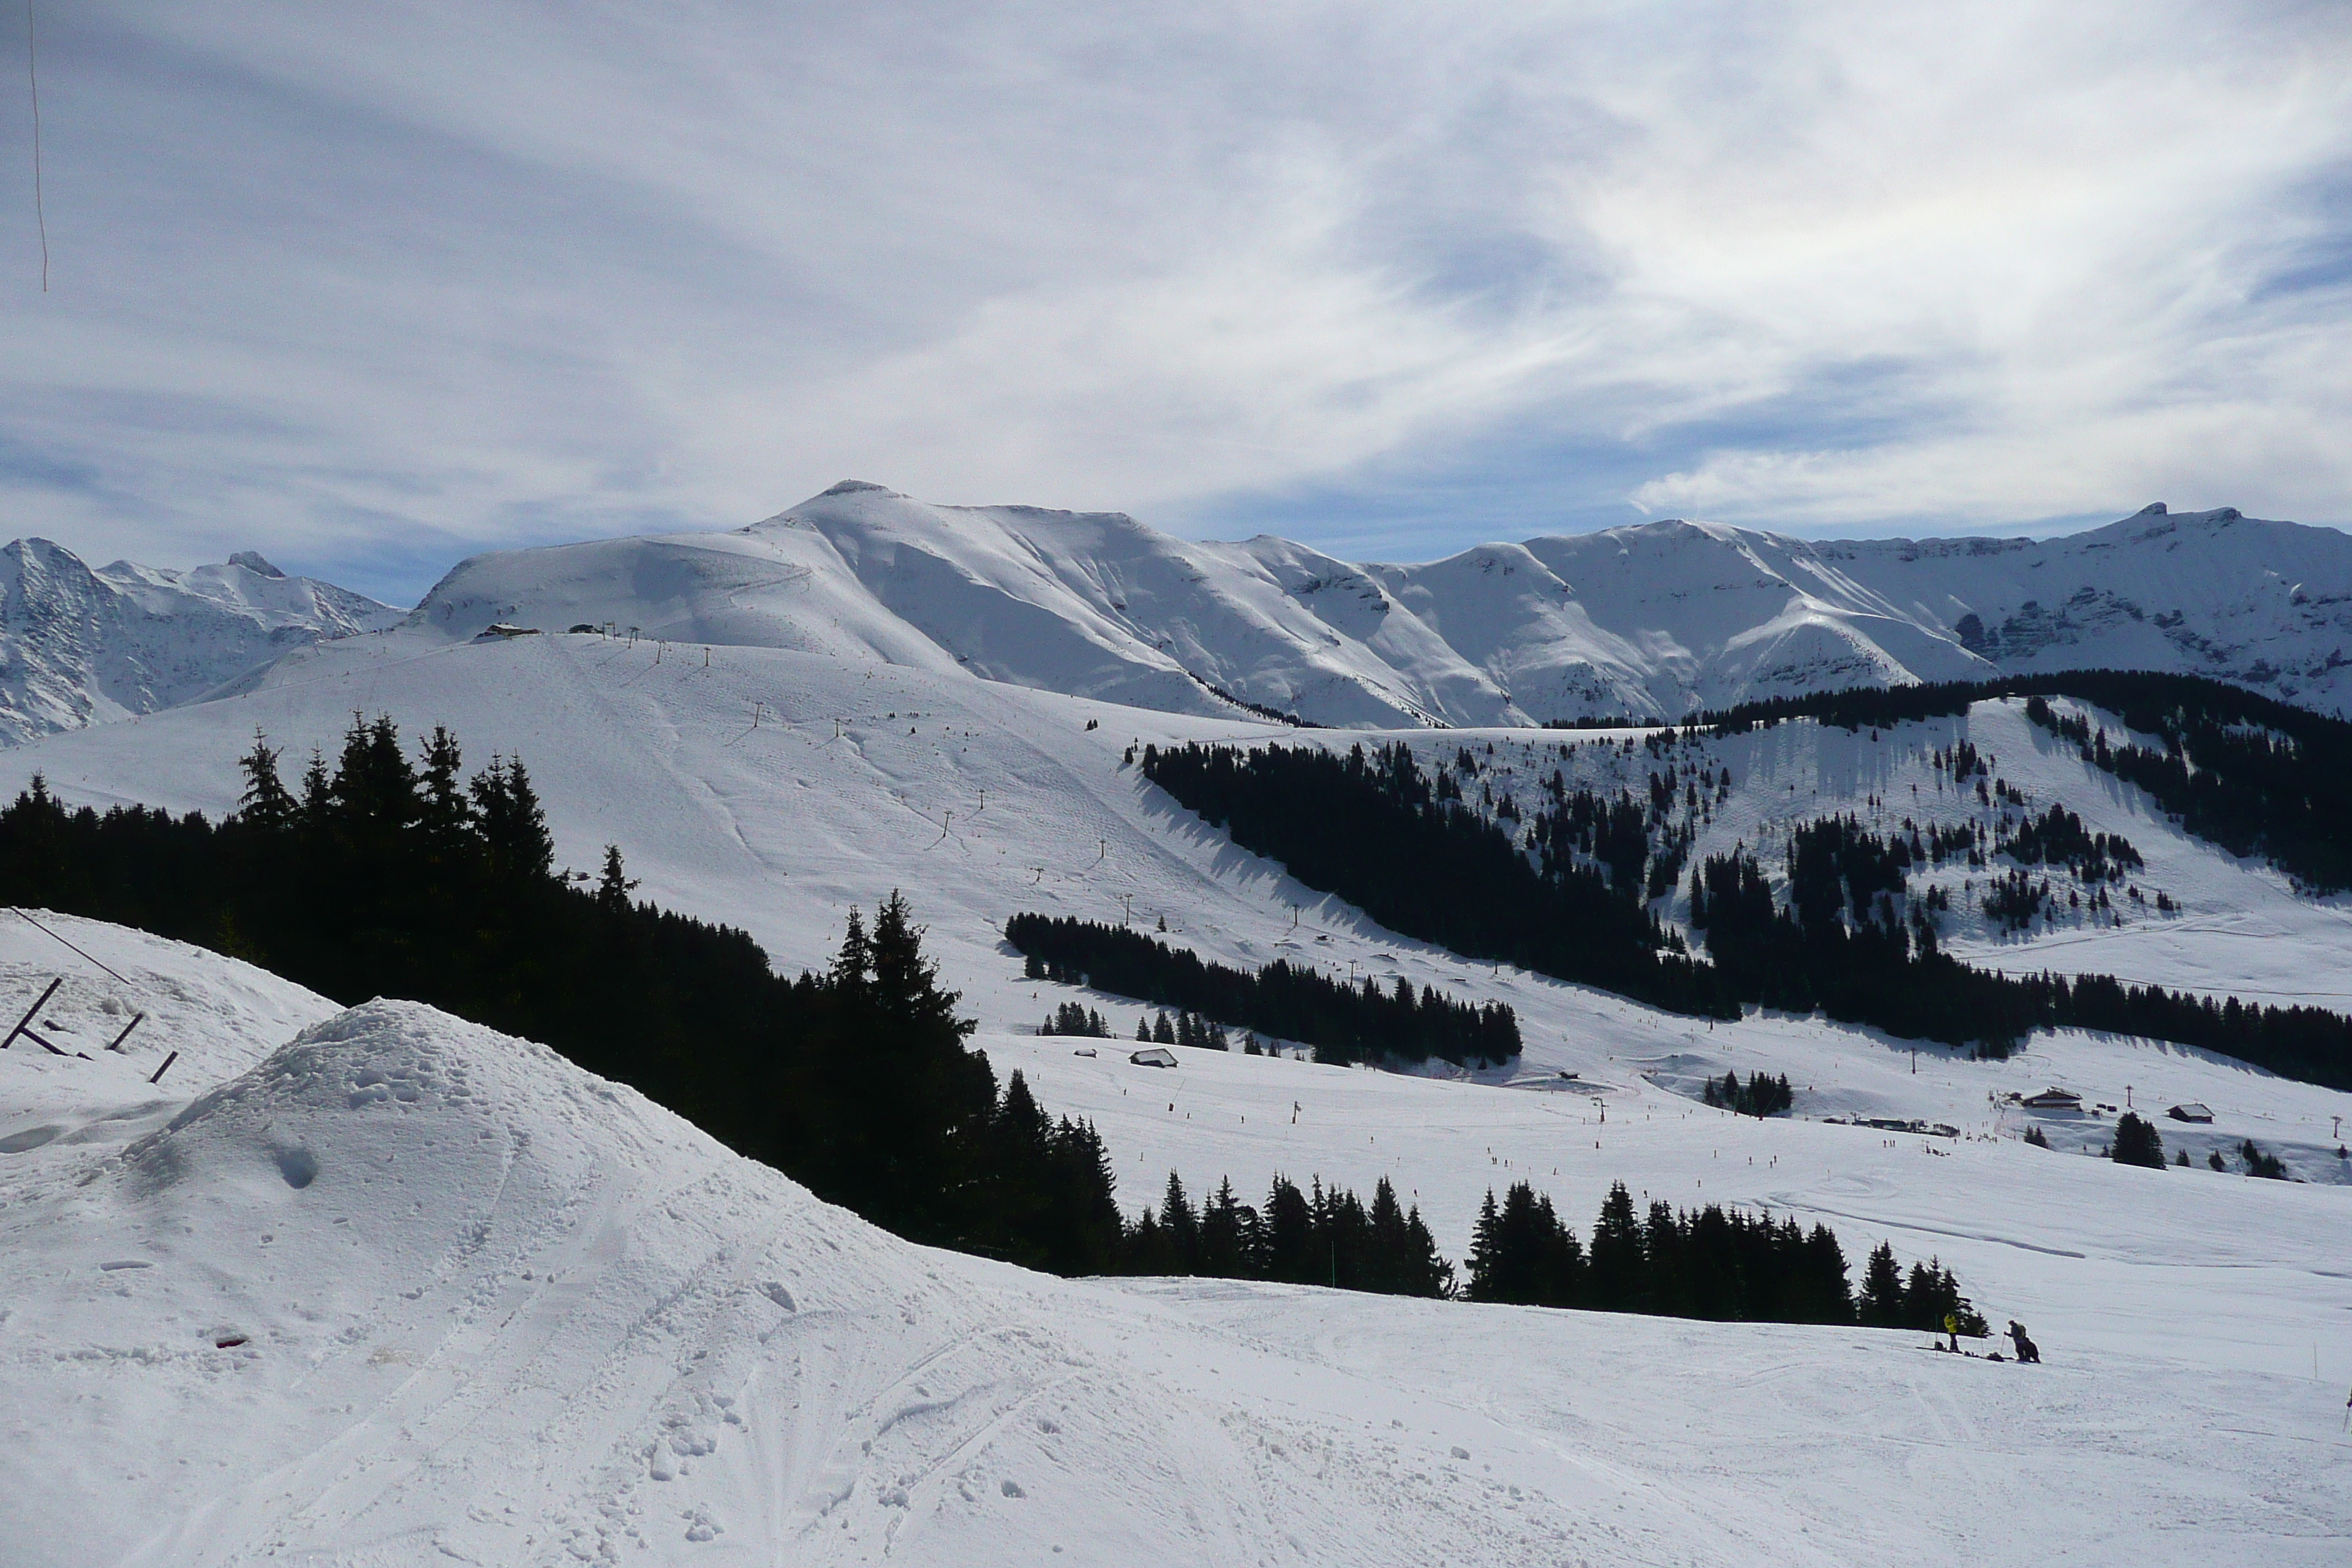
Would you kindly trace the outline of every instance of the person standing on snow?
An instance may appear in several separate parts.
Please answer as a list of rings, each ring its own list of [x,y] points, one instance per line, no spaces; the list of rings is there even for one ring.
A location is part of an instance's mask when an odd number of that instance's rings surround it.
[[[1948,1344],[1946,1348],[1955,1353],[1958,1352],[1958,1321],[1956,1314],[1948,1312],[1944,1319],[1944,1327],[1948,1338]]]
[[[2016,1360],[2020,1363],[2040,1363],[2038,1348],[2030,1338],[2022,1325],[2018,1321],[2011,1320],[2007,1332],[2013,1343]]]

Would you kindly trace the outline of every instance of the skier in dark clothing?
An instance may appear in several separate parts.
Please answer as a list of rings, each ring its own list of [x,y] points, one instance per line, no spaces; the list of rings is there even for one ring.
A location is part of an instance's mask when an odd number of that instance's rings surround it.
[[[2020,1321],[2011,1320],[2007,1333],[2013,1342],[2017,1362],[2039,1363],[2040,1358],[2038,1349]]]

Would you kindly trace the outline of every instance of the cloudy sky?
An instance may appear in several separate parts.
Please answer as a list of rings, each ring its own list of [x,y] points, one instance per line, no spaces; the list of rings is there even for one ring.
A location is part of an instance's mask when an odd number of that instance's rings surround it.
[[[852,476],[936,500],[1118,509],[1194,536],[1282,531],[1357,556],[1422,559],[1480,541],[1688,515],[1815,532],[2060,531],[2163,500],[2337,524],[2352,521],[2352,9],[2343,3],[1632,5],[1084,3],[787,5],[712,0],[516,5],[505,0],[37,0],[49,292],[40,291],[21,25],[12,37],[0,226],[0,535],[43,532],[89,556],[188,565],[243,547],[404,600],[467,550],[656,529],[740,525]]]

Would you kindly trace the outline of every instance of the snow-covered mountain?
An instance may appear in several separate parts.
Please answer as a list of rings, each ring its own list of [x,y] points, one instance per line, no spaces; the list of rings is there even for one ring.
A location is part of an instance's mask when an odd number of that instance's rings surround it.
[[[938,669],[959,666],[991,679],[1170,711],[1231,716],[1229,697],[1330,726],[1520,724],[1604,713],[1654,717],[1844,686],[1981,678],[2001,670],[2113,667],[2210,674],[2331,711],[2352,710],[2352,534],[2219,511],[2170,515],[2159,505],[2105,528],[2064,538],[1814,542],[1747,529],[1677,521],[1479,548],[1424,565],[1358,565],[1269,535],[1234,544],[1181,541],[1121,514],[934,505],[852,480],[740,531],[629,539],[477,556],[455,568],[415,611],[411,624],[465,637],[501,621],[549,628],[606,624],[668,640],[784,647]]]
[[[0,744],[169,708],[194,699],[296,647],[397,624],[401,612],[322,581],[287,576],[257,554],[242,551],[226,563],[178,573],[121,562],[93,570],[71,552],[45,539],[25,537],[0,547]]]

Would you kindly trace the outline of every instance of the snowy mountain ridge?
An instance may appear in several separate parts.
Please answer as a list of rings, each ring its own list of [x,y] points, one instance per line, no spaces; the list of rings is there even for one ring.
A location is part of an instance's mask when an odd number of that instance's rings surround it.
[[[401,612],[322,581],[287,576],[256,552],[240,551],[230,562],[177,572],[119,562],[94,570],[68,549],[42,538],[23,538],[0,546],[0,745],[186,703],[295,647],[396,624]]]
[[[2231,509],[2174,515],[2158,504],[2107,527],[2063,538],[1823,542],[1682,520],[1477,548],[1423,565],[1356,564],[1271,535],[1234,543],[1181,541],[1122,514],[932,505],[863,481],[845,481],[782,513],[737,531],[635,538],[474,556],[455,568],[413,613],[411,626],[463,637],[506,620],[558,631],[583,622],[681,642],[783,647],[934,669],[959,668],[994,680],[1162,710],[1232,717],[1234,700],[1332,726],[1516,725],[1597,715],[1674,717],[1696,709],[1846,687],[1987,678],[2004,671],[2110,667],[2210,675],[2328,711],[2352,711],[2352,536],[2327,529],[2249,519]]]

